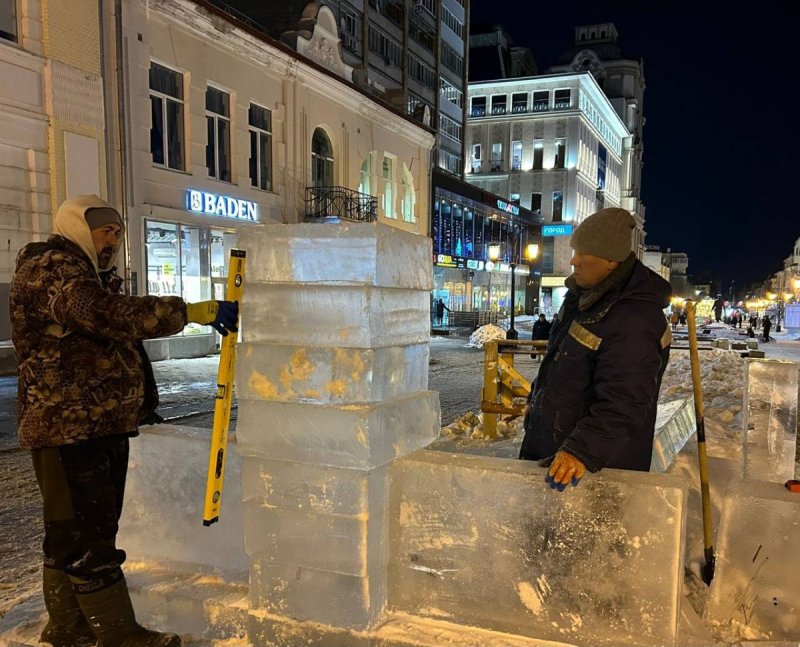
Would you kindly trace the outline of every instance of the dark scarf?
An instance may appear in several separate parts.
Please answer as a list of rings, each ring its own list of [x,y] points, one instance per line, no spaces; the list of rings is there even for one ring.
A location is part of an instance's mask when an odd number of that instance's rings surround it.
[[[636,260],[636,256],[632,253],[622,262],[602,281],[593,287],[587,288],[583,288],[577,285],[573,275],[570,275],[565,281],[566,287],[578,296],[578,311],[585,312],[599,301],[603,296],[622,285],[626,283],[633,271]]]

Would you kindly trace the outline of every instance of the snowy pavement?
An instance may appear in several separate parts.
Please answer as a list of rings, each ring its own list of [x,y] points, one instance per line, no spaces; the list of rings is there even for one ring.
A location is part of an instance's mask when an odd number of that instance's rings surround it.
[[[16,378],[0,378],[0,481],[5,495],[0,502],[0,618],[26,604],[35,604],[39,594],[41,529],[39,496],[27,454],[16,447],[15,430]],[[429,388],[440,393],[443,426],[454,422],[466,413],[478,411],[483,377],[482,369],[483,351],[466,347],[467,337],[432,337]],[[154,368],[161,394],[160,412],[169,421],[210,429],[213,415],[213,394],[218,363],[217,356],[188,360],[171,360],[155,363]],[[735,402],[740,400],[732,363],[727,370],[719,370],[705,377],[711,387],[706,395],[709,421],[709,452],[712,457],[730,458],[736,452],[730,448],[735,436],[729,431],[736,426],[739,411],[735,411]],[[664,389],[672,389],[675,395],[691,391],[686,351],[675,351],[665,379]],[[785,334],[773,334],[775,341],[761,345],[768,359],[800,361],[800,340],[791,339]],[[529,378],[535,377],[539,363],[525,356],[517,356],[517,368]],[[699,546],[687,547],[687,566],[696,569],[698,563],[688,553],[696,554]],[[689,463],[683,462],[676,469],[694,477],[696,469]],[[529,338],[529,320],[517,324],[523,338]],[[703,597],[702,585],[695,582],[695,590],[686,591],[688,596]],[[738,336],[736,332],[728,329],[719,331],[724,336]],[[702,607],[706,600],[699,600],[698,607]],[[686,589],[693,587],[689,578]],[[4,641],[0,631],[0,645]]]

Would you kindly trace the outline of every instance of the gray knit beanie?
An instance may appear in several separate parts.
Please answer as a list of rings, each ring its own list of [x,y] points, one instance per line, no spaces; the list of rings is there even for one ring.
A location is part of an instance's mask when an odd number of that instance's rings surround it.
[[[115,208],[107,207],[93,207],[87,209],[84,216],[90,230],[93,230],[108,224],[116,224],[123,228],[122,218]]]
[[[625,261],[632,251],[632,232],[636,225],[634,218],[628,211],[620,208],[606,208],[598,211],[588,217],[575,228],[570,241],[570,246],[577,252],[588,254],[607,260],[620,262]]]

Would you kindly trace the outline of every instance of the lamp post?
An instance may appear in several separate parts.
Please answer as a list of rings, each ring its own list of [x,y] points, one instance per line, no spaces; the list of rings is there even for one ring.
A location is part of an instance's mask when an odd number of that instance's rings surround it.
[[[517,249],[517,246],[522,229],[521,225],[513,224],[509,239],[511,247],[510,261],[511,279],[510,302],[511,311],[510,314],[510,325],[506,335],[506,339],[518,339],[518,333],[515,327],[515,269],[519,261]],[[524,256],[526,260],[534,260],[538,257],[539,249],[539,245],[535,243],[529,243],[526,247]],[[500,243],[494,243],[489,245],[489,258],[494,261],[500,258]]]

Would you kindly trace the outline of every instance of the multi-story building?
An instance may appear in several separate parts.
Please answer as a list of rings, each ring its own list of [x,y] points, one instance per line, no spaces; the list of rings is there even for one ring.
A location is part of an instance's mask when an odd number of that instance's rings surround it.
[[[665,253],[658,245],[646,245],[641,260],[644,265],[663,278],[667,281],[670,281],[671,270],[669,253]]]
[[[642,201],[643,131],[644,124],[643,103],[645,85],[643,61],[625,58],[617,42],[618,34],[613,22],[576,27],[574,46],[561,57],[557,65],[549,68],[548,73],[590,72],[594,77],[625,125],[630,134],[623,146],[623,172],[621,180],[621,207],[631,212],[637,220],[638,233],[637,238],[639,255],[644,250],[644,236],[645,208]]]
[[[235,7],[271,35],[290,43],[314,24],[312,4],[327,6],[333,13],[341,34],[341,56],[344,63],[352,67],[354,83],[434,128],[438,133],[435,159],[438,167],[456,176],[461,175],[463,163],[463,131],[466,118],[464,100],[467,75],[467,52],[469,16],[469,0],[322,0],[318,3],[307,0],[283,0],[279,2],[264,2],[260,0],[221,0],[215,4]]]
[[[527,209],[542,219],[541,310],[549,315],[557,312],[566,291],[564,282],[571,272],[569,238],[573,228],[594,211],[604,207],[620,207],[625,143],[631,135],[593,76],[587,72],[470,83],[468,93],[470,109],[466,141],[467,147],[466,178],[481,189],[503,196],[510,204]]]
[[[125,205],[129,251],[124,270],[132,294],[179,295],[190,301],[223,297],[229,250],[236,245],[237,232],[261,223],[295,223],[311,219],[343,217],[378,221],[422,235],[428,235],[430,152],[435,140],[433,131],[350,82],[351,69],[339,56],[339,26],[329,7],[318,7],[312,28],[297,36],[293,47],[274,40],[205,0],[123,0],[121,14],[112,15],[113,0],[108,0],[106,32],[113,34],[118,20],[123,48],[108,50],[106,60],[109,76],[126,73],[117,87],[126,89],[113,115],[116,129],[127,134],[112,162],[112,203]],[[213,350],[217,337],[210,328],[189,324],[181,335],[148,344],[152,358],[201,355]]]
[[[689,281],[688,274],[689,261],[688,254],[680,252],[673,252],[667,249],[667,256],[669,260],[670,272],[670,283],[672,287],[673,294],[680,297],[688,298],[693,297],[693,289]]]
[[[52,212],[66,196],[84,193],[106,194],[106,112],[104,108],[104,80],[102,75],[101,8],[95,0],[71,0],[67,2],[0,0],[0,223],[5,241],[0,248],[0,339],[9,339],[8,289],[18,252],[26,243],[46,239],[52,230]]]

